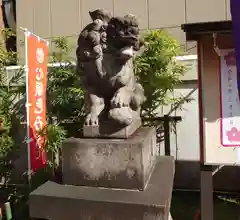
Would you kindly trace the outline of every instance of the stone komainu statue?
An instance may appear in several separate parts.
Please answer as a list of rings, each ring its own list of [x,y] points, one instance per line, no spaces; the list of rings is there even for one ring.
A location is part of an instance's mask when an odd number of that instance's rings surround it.
[[[132,123],[135,119],[140,117],[140,106],[145,100],[143,88],[136,80],[133,68],[133,60],[137,52],[143,44],[140,40],[138,23],[134,15],[127,15],[123,17],[112,17],[107,11],[100,9],[89,13],[92,19],[92,23],[88,24],[82,31],[78,39],[78,46],[76,51],[77,59],[77,72],[80,76],[85,95],[85,100],[88,107],[85,125],[97,125],[101,124],[101,120],[113,120],[127,126]]]

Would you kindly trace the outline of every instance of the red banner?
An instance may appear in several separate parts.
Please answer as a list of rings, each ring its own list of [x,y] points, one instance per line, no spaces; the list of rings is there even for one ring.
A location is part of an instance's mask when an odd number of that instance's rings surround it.
[[[40,135],[46,127],[46,98],[47,76],[48,50],[48,42],[34,35],[35,34],[28,33],[27,38],[27,56],[28,78],[28,92],[27,90],[29,109],[29,139],[31,140],[30,145],[30,167],[32,171],[36,171],[37,169],[42,168],[46,165],[47,161],[45,147],[45,135]]]

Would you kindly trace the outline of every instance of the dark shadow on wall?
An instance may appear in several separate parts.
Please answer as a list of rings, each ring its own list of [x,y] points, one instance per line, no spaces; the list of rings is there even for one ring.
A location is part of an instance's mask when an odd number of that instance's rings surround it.
[[[187,161],[176,161],[175,179],[174,188],[177,189],[182,189],[199,190],[200,188],[200,164],[199,162]],[[240,167],[228,166],[224,166],[223,168],[216,173],[213,177],[214,189],[215,191],[232,192],[240,192]]]

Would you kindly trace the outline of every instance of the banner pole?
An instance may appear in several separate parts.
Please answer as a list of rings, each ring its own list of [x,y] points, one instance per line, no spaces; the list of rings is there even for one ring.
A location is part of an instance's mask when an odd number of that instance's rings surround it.
[[[28,30],[26,29],[24,29],[25,43],[25,72],[26,78],[25,76],[26,82],[26,106],[27,122],[27,126],[26,130],[27,136],[26,138],[28,158],[28,169],[27,173],[28,177],[29,189],[31,186],[31,165],[30,148],[30,126],[29,107],[30,107],[28,89],[28,70],[29,72],[28,63]]]

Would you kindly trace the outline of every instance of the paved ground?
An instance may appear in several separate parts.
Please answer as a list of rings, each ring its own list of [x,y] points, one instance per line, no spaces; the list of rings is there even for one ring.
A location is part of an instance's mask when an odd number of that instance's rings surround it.
[[[199,193],[179,192],[174,192],[173,195],[171,212],[173,220],[195,220],[194,217],[198,211],[200,207],[200,200]],[[215,220],[240,220],[240,200],[236,198],[232,199],[220,196],[218,195],[219,196],[215,196],[214,205],[215,210],[214,211]]]

